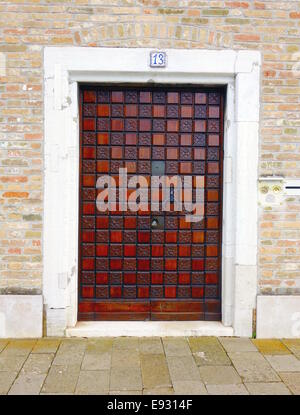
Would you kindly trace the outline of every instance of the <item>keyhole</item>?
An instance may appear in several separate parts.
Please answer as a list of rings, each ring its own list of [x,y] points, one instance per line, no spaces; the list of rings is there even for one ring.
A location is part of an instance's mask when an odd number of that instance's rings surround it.
[[[153,219],[151,223],[151,227],[153,228],[157,227],[158,223],[158,220],[157,219]]]

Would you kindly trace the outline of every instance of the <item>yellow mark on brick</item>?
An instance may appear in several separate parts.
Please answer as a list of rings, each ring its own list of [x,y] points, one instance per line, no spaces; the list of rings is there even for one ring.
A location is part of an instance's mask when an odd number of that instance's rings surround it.
[[[28,192],[5,192],[3,195],[4,198],[28,198],[29,194]]]

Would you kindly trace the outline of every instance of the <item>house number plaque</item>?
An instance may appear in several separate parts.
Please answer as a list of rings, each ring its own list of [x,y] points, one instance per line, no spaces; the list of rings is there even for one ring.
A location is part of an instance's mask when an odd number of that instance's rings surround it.
[[[158,51],[154,51],[150,52],[150,67],[166,67],[167,59],[167,57],[166,52]]]

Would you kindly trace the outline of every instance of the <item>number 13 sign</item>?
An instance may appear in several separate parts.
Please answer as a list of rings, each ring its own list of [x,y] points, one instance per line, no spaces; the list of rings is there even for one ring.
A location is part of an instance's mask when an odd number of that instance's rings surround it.
[[[167,59],[166,52],[152,51],[154,52],[150,52],[150,67],[166,67],[166,63]]]

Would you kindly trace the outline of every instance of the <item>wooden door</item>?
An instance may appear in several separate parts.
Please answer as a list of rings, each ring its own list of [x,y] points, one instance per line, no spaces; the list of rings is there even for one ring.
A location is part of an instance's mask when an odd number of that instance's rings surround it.
[[[79,305],[78,320],[221,320],[221,238],[222,196],[223,126],[223,91],[219,89],[159,87],[152,88],[138,87],[120,87],[82,86],[80,92],[81,143],[80,148],[80,176]],[[99,212],[96,207],[96,179],[103,174],[117,178],[120,167],[127,167],[128,177],[139,174],[145,176],[149,181],[153,174],[205,176],[205,216],[200,222],[187,223],[185,219],[186,212],[147,212],[117,211]]]

